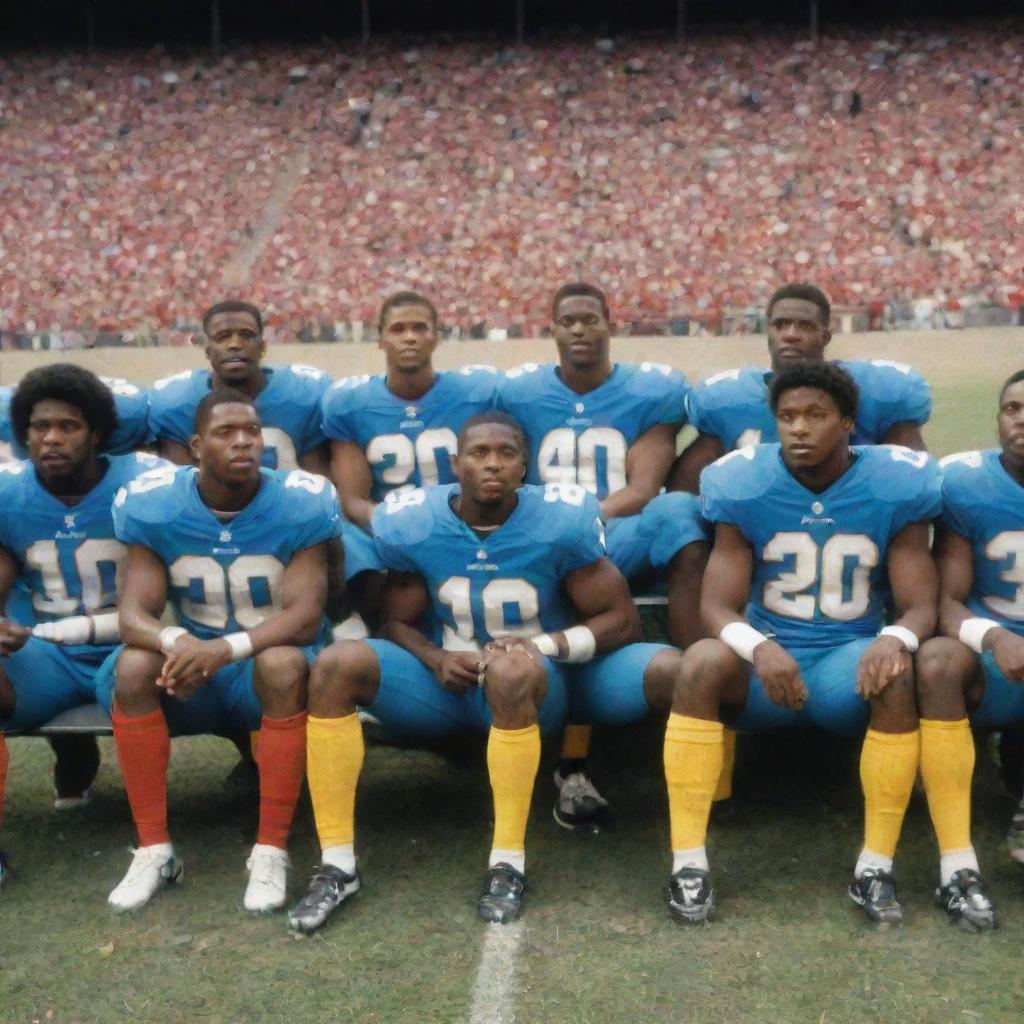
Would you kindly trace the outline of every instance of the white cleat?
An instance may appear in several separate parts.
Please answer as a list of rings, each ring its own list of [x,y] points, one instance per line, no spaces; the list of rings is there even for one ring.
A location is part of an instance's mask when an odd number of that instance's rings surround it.
[[[290,864],[287,851],[273,846],[256,843],[246,863],[250,874],[244,897],[244,908],[254,913],[269,913],[284,908],[287,895],[287,874]]]
[[[129,912],[143,907],[162,889],[168,885],[180,881],[183,875],[183,864],[175,855],[171,844],[167,843],[134,849],[132,862],[125,876],[108,897],[108,904],[116,912]]]
[[[58,811],[71,811],[83,808],[89,804],[91,799],[91,792],[88,788],[79,794],[70,796],[66,795],[62,796],[55,791],[54,794],[54,808]]]

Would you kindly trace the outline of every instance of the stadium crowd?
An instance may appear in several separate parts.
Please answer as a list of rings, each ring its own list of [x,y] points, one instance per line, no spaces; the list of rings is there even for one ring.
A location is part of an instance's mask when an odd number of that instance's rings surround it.
[[[704,39],[685,45],[646,41],[599,47],[576,40],[507,52],[477,43],[353,52],[278,47],[182,61],[162,52],[66,58],[24,54],[5,59],[0,76],[0,239],[0,331],[52,331],[60,347],[81,344],[80,332],[121,331],[141,340],[189,325],[195,309],[241,289],[266,311],[269,337],[360,337],[382,292],[409,285],[435,295],[442,323],[466,330],[477,324],[533,334],[546,324],[546,290],[552,276],[600,278],[626,307],[625,321],[695,319],[713,324],[724,308],[763,307],[776,280],[814,278],[841,304],[875,309],[949,310],[981,301],[1017,310],[1024,302],[1024,203],[1019,165],[1024,60],[1020,38],[996,28],[962,27],[948,33],[926,31],[822,38]]]

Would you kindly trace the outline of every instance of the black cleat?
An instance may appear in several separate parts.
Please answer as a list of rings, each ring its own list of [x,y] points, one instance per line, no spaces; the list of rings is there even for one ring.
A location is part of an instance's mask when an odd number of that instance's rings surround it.
[[[984,881],[978,873],[970,869],[962,869],[956,872],[948,884],[936,889],[935,894],[938,905],[944,908],[951,921],[970,932],[995,929],[996,925],[994,904],[986,893]]]
[[[523,896],[526,886],[525,876],[506,862],[501,862],[488,869],[478,901],[478,911],[480,918],[493,923],[506,923],[516,920],[520,915]]]
[[[558,793],[553,808],[553,818],[561,827],[583,833],[597,834],[607,826],[609,804],[596,789],[587,771],[586,763],[582,761],[567,760],[560,763],[554,774],[554,780]]]
[[[0,890],[2,890],[5,881],[8,875],[8,862],[6,854],[1,848],[0,850]]]
[[[100,754],[96,737],[88,734],[73,734],[57,734],[49,737],[49,742],[56,756],[54,767],[54,805],[56,810],[72,810],[85,806],[90,800],[90,789],[100,766]]]
[[[709,872],[698,868],[684,867],[671,876],[669,887],[669,909],[674,919],[683,924],[697,924],[706,922],[715,909],[715,893],[710,880]]]
[[[357,893],[360,887],[359,873],[350,874],[333,865],[322,864],[311,879],[307,893],[288,914],[288,925],[291,930],[304,934],[312,933],[325,923],[328,918],[344,901]]]
[[[855,903],[862,908],[869,919],[880,924],[903,924],[903,908],[898,898],[895,881],[891,873],[875,867],[867,867],[859,878],[854,878],[848,889],[848,894]]]

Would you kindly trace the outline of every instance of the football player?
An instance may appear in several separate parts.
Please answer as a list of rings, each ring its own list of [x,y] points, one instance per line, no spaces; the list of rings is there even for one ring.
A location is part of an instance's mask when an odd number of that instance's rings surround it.
[[[701,471],[729,450],[779,439],[769,401],[771,376],[799,363],[822,363],[825,359],[825,350],[831,340],[831,307],[823,291],[810,284],[788,284],[776,290],[767,306],[769,367],[742,367],[716,373],[701,381],[687,396],[687,415],[699,434],[677,460],[670,475],[669,489],[696,492]],[[854,444],[897,444],[917,450],[926,450],[921,430],[932,412],[929,384],[910,366],[886,360],[839,361],[858,385],[860,397],[851,440]]]
[[[71,708],[94,701],[97,670],[119,639],[115,591],[126,549],[115,537],[111,509],[114,496],[125,483],[164,463],[152,456],[102,454],[118,426],[115,400],[107,386],[89,371],[70,364],[55,364],[31,371],[16,388],[9,408],[14,439],[28,451],[29,460],[0,467],[0,606],[6,605],[9,619],[0,621],[0,814],[8,759],[3,732],[35,728]],[[84,803],[100,760],[92,741],[84,748],[72,744],[69,758],[60,745],[55,776],[58,808]]]
[[[187,370],[156,382],[149,394],[151,432],[159,444],[160,455],[179,465],[195,465],[191,444],[198,402],[213,389],[232,386],[254,399],[263,427],[263,466],[274,469],[301,469],[325,475],[329,469],[326,440],[320,428],[320,401],[330,382],[326,374],[315,368],[302,365],[282,366],[263,363],[266,350],[261,312],[248,302],[230,300],[215,304],[204,313],[202,323],[210,369]]]
[[[112,392],[117,414],[117,423],[109,437],[104,440],[104,450],[107,454],[118,455],[129,454],[146,444],[149,439],[148,414],[148,399],[145,391],[123,379],[99,375],[98,379]],[[26,459],[29,452],[17,441],[11,420],[10,405],[16,386],[0,386],[0,441],[10,443],[15,459]]]
[[[262,427],[253,398],[235,389],[215,389],[200,399],[190,450],[199,468],[164,469],[139,479],[120,491],[113,506],[116,535],[128,548],[120,610],[124,646],[105,661],[96,692],[112,710],[114,734],[139,843],[128,872],[109,897],[111,908],[122,912],[140,907],[182,872],[168,833],[166,794],[169,735],[218,733],[261,728],[258,751],[260,799],[258,839],[248,860],[249,878],[243,905],[253,913],[283,907],[286,892],[287,838],[303,775],[305,760],[305,688],[309,665],[323,636],[327,542],[338,535],[340,523],[334,489],[325,478],[299,470],[275,471],[262,468]],[[165,627],[160,620],[169,597],[180,625]]]
[[[689,387],[681,374],[664,365],[613,363],[610,355],[611,318],[605,293],[589,283],[577,282],[559,287],[552,300],[552,328],[558,352],[557,364],[530,364],[508,372],[498,403],[523,425],[530,453],[527,483],[575,483],[597,497],[607,526],[608,557],[629,580],[653,572],[668,576],[673,643],[689,643],[700,635],[696,610],[700,578],[707,555],[707,537],[695,502],[664,496],[656,506],[652,501],[662,488],[676,453],[676,437],[685,420],[684,405]],[[565,827],[588,831],[598,830],[607,805],[591,781],[587,768],[591,727],[577,713],[573,701],[555,779],[559,794],[554,807],[555,820]]]
[[[715,542],[704,579],[700,610],[710,637],[686,651],[665,739],[665,768],[669,794],[673,858],[669,906],[680,922],[704,922],[715,907],[705,845],[709,809],[721,769],[723,720],[750,731],[811,725],[852,736],[865,732],[860,771],[865,799],[865,839],[848,893],[873,921],[900,922],[903,915],[892,874],[893,856],[919,764],[922,741],[915,704],[911,656],[935,628],[938,581],[928,544],[929,521],[941,510],[940,473],[927,454],[896,446],[849,447],[857,413],[857,387],[848,372],[832,363],[798,364],[774,376],[769,396],[780,442],[744,447],[723,457],[705,471],[701,481],[705,517],[716,524]],[[952,766],[921,761],[926,786],[939,786],[938,777]],[[883,627],[889,579],[895,622]]]
[[[455,371],[437,371],[433,365],[433,355],[439,340],[437,311],[428,298],[408,290],[387,296],[380,310],[378,343],[385,356],[385,373],[350,377],[336,381],[322,398],[323,430],[330,440],[332,476],[347,520],[359,528],[345,533],[346,575],[350,581],[365,571],[380,568],[371,536],[373,512],[390,492],[453,482],[450,459],[455,450],[457,432],[471,415],[494,406],[499,376],[492,367],[467,366]]]
[[[923,646],[916,659],[923,740],[925,719],[932,719],[936,737],[933,756],[957,765],[956,785],[926,793],[937,823],[940,852],[940,887],[936,894],[951,915],[974,927],[990,926],[993,916],[979,874],[970,834],[970,791],[975,751],[967,717],[977,726],[1004,726],[1024,721],[1024,580],[1019,567],[1024,556],[1024,370],[1011,375],[1000,390],[997,419],[999,448],[956,454],[943,459],[943,510],[935,544],[941,582],[939,635]],[[1011,856],[1024,863],[1024,804],[1016,812],[1010,834]]]
[[[485,920],[504,923],[519,916],[525,884],[525,832],[543,734],[561,728],[568,706],[562,665],[615,659],[610,675],[628,674],[639,690],[647,683],[670,697],[680,654],[664,645],[628,643],[639,638],[639,620],[624,579],[606,557],[597,500],[573,483],[521,486],[527,468],[523,429],[508,415],[491,410],[463,423],[452,468],[459,483],[393,495],[373,514],[374,537],[389,575],[385,592],[383,640],[339,642],[319,656],[309,683],[308,776],[323,858],[307,894],[289,914],[289,924],[301,933],[315,930],[360,885],[354,850],[354,796],[363,760],[363,738],[356,708],[366,708],[389,732],[430,741],[471,731],[488,734],[487,761],[494,801],[494,834],[478,911]],[[435,624],[431,636],[420,631],[424,620]]]

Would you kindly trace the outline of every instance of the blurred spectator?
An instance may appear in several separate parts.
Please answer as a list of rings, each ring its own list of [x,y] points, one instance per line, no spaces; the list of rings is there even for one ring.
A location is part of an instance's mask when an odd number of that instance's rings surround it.
[[[874,36],[856,34],[810,42],[777,37],[704,39],[689,45],[620,41],[611,49],[573,41],[510,54],[480,44],[426,45],[417,50],[384,49],[356,57],[321,49],[257,49],[182,63],[161,52],[59,59],[26,54],[6,59],[0,83],[0,323],[6,344],[95,344],[95,335],[181,343],[180,326],[217,298],[242,293],[266,311],[269,335],[363,339],[382,295],[401,286],[422,290],[436,301],[442,321],[473,335],[530,333],[546,322],[552,287],[579,274],[600,282],[614,299],[620,323],[699,331],[730,322],[725,311],[761,307],[779,281],[809,278],[824,287],[836,304],[877,310],[913,303],[913,320],[924,327],[972,300],[1008,304],[1024,280],[1024,175],[1021,171],[1024,41],[1016,27]]]

